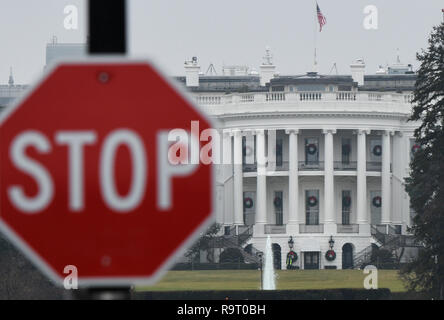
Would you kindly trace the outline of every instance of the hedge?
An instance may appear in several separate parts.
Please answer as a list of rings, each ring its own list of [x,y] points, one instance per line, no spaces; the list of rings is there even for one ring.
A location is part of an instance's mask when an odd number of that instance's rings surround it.
[[[145,292],[134,292],[132,298],[139,300],[228,300],[293,300],[387,300],[391,298],[391,293],[389,289],[376,289],[372,290],[358,289],[328,289],[324,290],[262,290],[230,291],[216,291],[212,290],[204,291],[173,291],[159,292],[155,291]]]
[[[199,263],[178,263],[171,269],[174,270],[230,270],[256,270],[260,268],[259,264],[255,263]]]

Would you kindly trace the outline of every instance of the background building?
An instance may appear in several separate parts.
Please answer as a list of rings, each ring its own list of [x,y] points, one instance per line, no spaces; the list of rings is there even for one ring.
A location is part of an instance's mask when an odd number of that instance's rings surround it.
[[[215,75],[214,65],[210,76],[202,74],[196,57],[185,63],[185,76],[175,78],[191,92],[198,104],[220,123],[219,129],[223,141],[222,152],[224,164],[217,167],[217,222],[224,226],[221,238],[238,244],[244,256],[254,262],[256,253],[264,250],[267,235],[272,239],[276,268],[286,268],[287,253],[292,249],[298,256],[291,266],[304,269],[357,267],[369,261],[374,246],[386,248],[404,261],[410,259],[417,250],[407,231],[413,220],[408,196],[404,189],[404,178],[408,176],[410,159],[418,147],[412,135],[418,124],[407,121],[412,108],[411,102],[416,76],[409,65],[403,65],[398,58],[395,65],[382,68],[372,75],[365,75],[365,62],[361,59],[350,65],[350,75],[321,75],[313,71],[303,75],[282,76],[277,73],[268,49],[258,72],[244,66],[225,66],[221,75]],[[53,42],[47,46],[46,64],[60,58],[81,57],[85,52],[85,44],[60,44]],[[0,85],[0,105],[5,106],[22,93],[27,86],[15,86],[11,73],[8,85]],[[325,254],[332,249],[337,256],[333,259]],[[218,253],[225,249],[227,242],[223,240]]]
[[[416,253],[415,245],[406,230],[412,223],[408,196],[404,190],[404,178],[408,175],[411,156],[419,146],[415,144],[413,134],[417,124],[407,121],[412,108],[411,101],[416,77],[410,65],[403,65],[398,58],[396,63],[371,75],[365,75],[365,62],[361,59],[350,65],[350,75],[321,75],[314,72],[293,76],[278,76],[268,49],[258,74],[231,74],[220,76],[202,76],[196,59],[186,66],[186,77],[177,78],[191,91],[204,110],[219,121],[224,142],[222,152],[225,164],[218,168],[217,221],[223,224],[226,237],[245,237],[245,251],[252,253],[264,250],[266,237],[272,238],[276,268],[285,268],[290,245],[299,257],[291,266],[306,269],[331,268],[353,268],[369,262],[374,247],[383,247],[405,262]],[[335,259],[325,256],[328,250],[336,251]]]

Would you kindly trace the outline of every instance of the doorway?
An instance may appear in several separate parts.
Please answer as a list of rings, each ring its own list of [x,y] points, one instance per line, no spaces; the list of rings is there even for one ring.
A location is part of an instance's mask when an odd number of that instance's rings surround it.
[[[342,248],[342,269],[353,269],[353,248],[352,244],[348,243],[346,243]]]
[[[304,252],[304,269],[307,270],[312,270],[319,269],[320,265],[319,264],[319,252]]]
[[[281,265],[281,248],[279,244],[273,243],[275,244],[272,244],[273,257],[274,267],[275,270],[279,270],[282,268]]]

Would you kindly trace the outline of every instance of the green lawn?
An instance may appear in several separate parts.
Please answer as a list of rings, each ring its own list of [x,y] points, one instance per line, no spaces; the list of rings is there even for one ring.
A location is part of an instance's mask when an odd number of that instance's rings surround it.
[[[165,291],[188,290],[251,290],[260,289],[260,271],[252,270],[212,270],[210,271],[171,271],[167,273],[163,279],[154,286],[140,287],[137,291]],[[277,289],[285,290],[306,289],[358,288],[363,288],[364,277],[368,276],[359,270],[282,270],[277,272]],[[393,292],[401,292],[406,291],[401,280],[398,276],[398,271],[394,270],[378,270],[379,288],[388,288]]]

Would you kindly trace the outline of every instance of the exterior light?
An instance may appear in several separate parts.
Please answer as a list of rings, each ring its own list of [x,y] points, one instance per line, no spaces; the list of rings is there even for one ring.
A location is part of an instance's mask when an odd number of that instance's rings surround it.
[[[294,245],[294,242],[292,236],[290,236],[290,238],[288,242],[288,243],[290,250],[292,250]]]
[[[334,245],[335,241],[334,241],[332,236],[331,236],[329,241],[330,249],[332,249]]]

